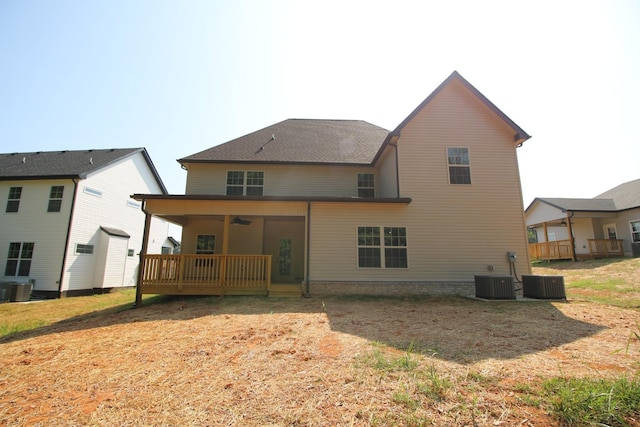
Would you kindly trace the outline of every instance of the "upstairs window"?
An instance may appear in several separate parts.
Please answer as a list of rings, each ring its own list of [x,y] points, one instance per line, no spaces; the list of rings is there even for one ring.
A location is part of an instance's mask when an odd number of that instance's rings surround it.
[[[19,208],[20,201],[22,189],[22,187],[10,187],[9,194],[7,202],[6,211],[11,213],[18,212]]]
[[[406,227],[376,227],[362,226],[358,228],[358,267],[363,268],[408,268],[407,242],[406,231]]]
[[[64,190],[64,186],[52,186],[51,188],[47,212],[60,212],[61,210],[63,194]]]
[[[263,195],[264,181],[264,172],[254,171],[227,171],[227,178],[226,195],[239,195],[250,196],[255,195],[259,196]]]
[[[28,243],[12,242],[10,244],[4,276],[29,276],[32,257],[33,257],[34,243],[32,242]]]
[[[449,184],[471,184],[470,169],[469,152],[468,148],[448,148],[447,151],[448,166],[449,172]]]
[[[374,174],[368,173],[359,173],[357,176],[358,193],[358,197],[362,197],[371,198],[375,197]]]

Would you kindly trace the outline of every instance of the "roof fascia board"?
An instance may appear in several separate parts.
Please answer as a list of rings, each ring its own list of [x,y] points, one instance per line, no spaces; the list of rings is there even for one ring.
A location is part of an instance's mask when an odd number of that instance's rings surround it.
[[[335,163],[327,162],[307,162],[293,161],[289,162],[285,161],[247,161],[235,160],[231,161],[227,160],[195,160],[183,161],[179,160],[177,161],[183,165],[188,164],[209,164],[213,163],[220,164],[234,164],[279,165],[310,166],[308,165],[321,166],[348,166],[352,167],[355,166],[359,167],[372,165],[372,163],[343,163],[333,162]]]
[[[309,196],[235,196],[213,195],[169,195],[147,194],[134,194],[130,197],[138,201],[153,200],[184,201],[229,201],[272,202],[324,202],[359,203],[389,203],[408,204],[412,202],[411,198],[404,197],[400,198],[370,198],[348,197],[331,197]]]

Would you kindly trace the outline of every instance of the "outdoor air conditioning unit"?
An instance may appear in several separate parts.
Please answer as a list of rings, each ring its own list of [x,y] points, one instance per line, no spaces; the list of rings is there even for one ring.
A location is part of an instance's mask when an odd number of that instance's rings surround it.
[[[9,300],[12,302],[26,302],[30,300],[31,293],[33,289],[33,283],[12,283],[10,288],[9,295]]]
[[[546,299],[566,299],[566,296],[563,276],[549,276],[527,275],[522,275],[523,287],[523,297],[529,298]]]
[[[516,299],[513,276],[504,276],[492,275],[482,276],[474,275],[475,283],[476,297],[486,299]]]

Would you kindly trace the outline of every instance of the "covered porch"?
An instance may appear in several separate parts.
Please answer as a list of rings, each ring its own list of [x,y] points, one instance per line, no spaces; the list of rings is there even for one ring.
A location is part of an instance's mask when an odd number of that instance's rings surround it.
[[[259,203],[246,199],[176,196],[165,196],[164,198],[140,197],[144,202],[143,209],[146,215],[145,233],[138,277],[137,295],[148,294],[189,295],[239,295],[302,296],[305,290],[308,231],[307,204],[302,202],[282,201],[263,201]],[[150,255],[146,253],[148,228],[151,216],[157,216],[182,227],[181,254]]]
[[[580,222],[580,217],[568,216],[565,218],[547,221],[541,224],[529,225],[529,231],[536,230],[536,236],[545,240],[541,242],[529,243],[529,255],[532,260],[568,260],[589,259],[611,257],[624,257],[624,252],[622,239],[610,238],[586,238],[580,252],[576,251],[576,240],[574,236],[574,232],[575,222]],[[563,237],[569,238],[557,239],[558,234]],[[538,232],[542,230],[542,237]]]

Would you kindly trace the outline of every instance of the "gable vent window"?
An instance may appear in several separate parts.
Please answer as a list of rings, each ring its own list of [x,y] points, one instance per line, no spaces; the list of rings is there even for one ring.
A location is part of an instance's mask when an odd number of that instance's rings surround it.
[[[226,195],[244,195],[249,196],[254,195],[263,196],[264,180],[264,172],[252,171],[228,171],[227,176]]]
[[[90,187],[84,187],[83,190],[84,192],[93,196],[100,197],[102,197],[102,193],[100,190],[94,189]]]
[[[6,212],[13,213],[18,212],[19,208],[20,201],[22,189],[22,187],[10,187],[8,199],[6,208]]]
[[[51,188],[47,212],[60,212],[61,210],[63,195],[64,190],[64,186],[52,186]]]
[[[371,198],[375,197],[375,193],[374,174],[368,173],[359,173],[357,176],[358,193],[358,197],[364,197]]]
[[[34,242],[28,242],[22,243],[20,242],[10,242],[4,276],[29,276],[31,263],[34,249]]]
[[[469,153],[468,148],[448,148],[447,152],[449,175],[449,180],[450,184],[471,184]]]

